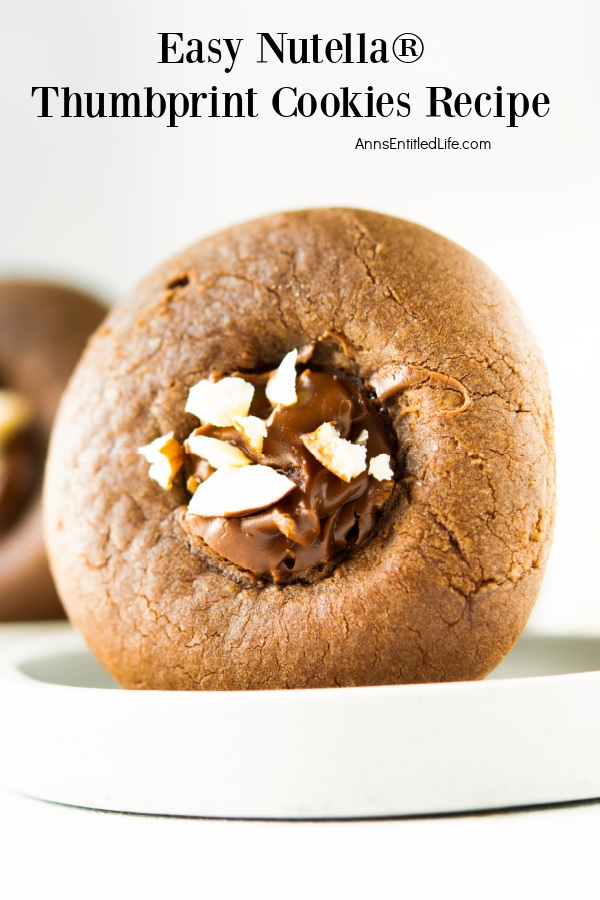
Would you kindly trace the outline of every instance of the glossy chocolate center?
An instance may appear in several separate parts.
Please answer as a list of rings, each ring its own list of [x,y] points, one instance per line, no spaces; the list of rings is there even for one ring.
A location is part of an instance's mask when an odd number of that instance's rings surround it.
[[[286,498],[269,508],[253,514],[237,517],[205,518],[187,513],[184,518],[185,528],[191,536],[199,538],[220,556],[260,576],[269,576],[278,583],[306,579],[352,549],[365,543],[375,523],[378,511],[390,495],[393,485],[392,481],[380,481],[365,471],[347,483],[320,463],[303,445],[302,436],[315,430],[325,422],[335,423],[341,437],[354,442],[366,431],[367,469],[371,458],[391,452],[383,420],[370,401],[364,389],[342,378],[306,368],[297,378],[297,401],[293,406],[272,408],[264,394],[268,375],[239,375],[256,386],[250,413],[268,422],[268,430],[260,456],[250,450],[237,429],[205,425],[197,432],[235,444],[254,462],[272,467],[294,481],[297,486]],[[186,461],[187,475],[204,480],[214,472],[205,460],[189,455]]]

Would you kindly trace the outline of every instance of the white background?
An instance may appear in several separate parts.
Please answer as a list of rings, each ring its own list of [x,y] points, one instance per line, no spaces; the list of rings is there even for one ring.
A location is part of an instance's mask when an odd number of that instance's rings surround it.
[[[599,326],[596,261],[600,235],[598,223],[598,130],[596,108],[598,5],[594,1],[510,0],[493,5],[470,0],[425,0],[419,3],[363,2],[233,2],[217,4],[187,0],[106,0],[101,4],[2,0],[3,53],[0,59],[0,188],[1,208],[0,273],[54,275],[96,289],[115,302],[160,261],[203,236],[235,222],[286,208],[335,205],[360,206],[415,220],[455,240],[485,260],[513,290],[541,344],[549,367],[554,396],[559,460],[559,511],[555,545],[542,597],[533,618],[534,627],[555,630],[600,630],[599,580],[595,558],[600,546],[596,363]],[[38,118],[39,100],[30,98],[33,85],[63,85],[79,91],[141,91],[147,84],[163,92],[209,90],[213,84],[229,92],[254,87],[258,94],[256,119],[183,119],[177,128],[167,128],[165,120]],[[385,65],[257,65],[260,30],[334,38],[349,30],[388,40],[407,30],[421,35],[425,45],[424,57],[412,66],[393,61]],[[410,91],[413,109],[409,118],[362,120],[277,118],[269,100],[275,89],[287,84],[320,93],[346,85],[362,91],[370,84],[378,91]],[[541,120],[530,116],[511,129],[503,119],[427,119],[425,86],[444,85],[473,94],[503,89],[551,96],[550,114]],[[245,38],[233,71],[227,76],[222,65],[159,65],[159,31],[183,32],[185,38]],[[490,139],[491,151],[355,151],[357,138],[381,139],[391,136]]]

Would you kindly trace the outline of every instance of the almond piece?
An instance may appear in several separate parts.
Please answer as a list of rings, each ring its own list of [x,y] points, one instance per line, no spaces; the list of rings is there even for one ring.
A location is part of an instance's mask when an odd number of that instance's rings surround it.
[[[4,446],[30,423],[34,414],[33,406],[27,398],[18,392],[7,389],[0,389],[0,449]]]
[[[174,437],[174,431],[160,437],[147,445],[138,449],[138,453],[143,456],[150,465],[148,475],[167,491],[171,489],[175,477],[184,462],[184,451],[182,446]]]
[[[239,377],[226,377],[218,381],[202,380],[190,389],[185,411],[196,415],[203,423],[221,427],[232,425],[233,416],[244,416],[248,414],[254,393],[254,386]]]
[[[202,482],[195,476],[189,476],[186,483],[186,488],[189,493],[192,494],[194,493]]]
[[[367,444],[369,435],[367,430],[363,429],[358,436],[354,442],[358,445],[363,446]]]
[[[389,454],[380,454],[370,459],[368,473],[380,481],[389,480],[393,479],[393,471],[391,468],[391,460]]]
[[[265,421],[255,416],[235,416],[232,421],[234,426],[240,433],[250,448],[257,454],[262,454],[263,440],[267,435],[267,426]]]
[[[248,515],[273,505],[297,488],[295,483],[269,466],[255,465],[240,468],[224,467],[219,469],[198,487],[189,503],[188,510],[189,514],[204,517],[228,517]]]
[[[298,352],[295,348],[287,354],[283,359],[275,373],[270,377],[266,387],[266,396],[273,407],[280,405],[285,407],[294,405],[297,401],[296,384],[296,364]]]
[[[358,445],[340,437],[338,431],[332,422],[321,424],[314,432],[302,435],[303,444],[315,458],[330,471],[347,483],[366,470],[366,447]]]
[[[197,435],[194,431],[187,440],[184,445],[187,452],[207,460],[210,466],[216,469],[223,467],[238,467],[250,465],[251,461],[238,447],[222,440],[204,435]]]

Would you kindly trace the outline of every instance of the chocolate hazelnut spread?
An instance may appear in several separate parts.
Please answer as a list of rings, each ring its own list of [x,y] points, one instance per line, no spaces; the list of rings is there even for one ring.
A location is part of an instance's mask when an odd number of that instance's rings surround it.
[[[15,436],[5,448],[0,447],[0,535],[14,524],[27,506],[39,482],[42,465],[42,460],[35,437],[30,428]]]
[[[282,500],[269,508],[244,516],[206,518],[186,513],[182,518],[185,529],[192,538],[199,538],[220,556],[260,576],[269,576],[276,582],[299,580],[311,570],[325,567],[345,551],[365,543],[374,525],[377,513],[392,491],[393,481],[379,481],[368,473],[368,462],[380,454],[391,454],[383,419],[372,405],[364,389],[341,377],[305,368],[297,378],[297,401],[294,405],[272,407],[265,394],[269,372],[262,375],[237,374],[254,385],[255,391],[249,414],[265,420],[268,428],[260,455],[253,451],[236,428],[204,425],[195,432],[233,444],[241,449],[253,463],[270,466],[294,481],[297,487]],[[367,470],[346,482],[320,463],[303,443],[302,436],[314,431],[325,422],[334,423],[342,439],[366,445]],[[203,482],[214,471],[203,458],[188,453],[185,465],[187,477]]]

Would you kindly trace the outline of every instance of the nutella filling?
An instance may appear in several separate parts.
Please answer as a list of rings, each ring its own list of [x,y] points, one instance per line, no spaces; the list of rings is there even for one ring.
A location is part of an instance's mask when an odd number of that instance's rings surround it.
[[[32,451],[30,445],[31,435],[25,433],[15,439],[5,451],[0,451],[0,534],[8,531],[24,511],[28,504],[38,484],[41,470],[41,465],[36,453]]]
[[[384,454],[389,461],[391,452],[383,421],[363,389],[344,378],[305,368],[296,379],[297,400],[291,405],[272,405],[266,396],[269,373],[261,375],[236,374],[255,387],[249,414],[265,422],[267,431],[260,454],[253,450],[237,428],[203,424],[194,434],[217,439],[238,447],[253,464],[268,466],[292,480],[296,486],[287,496],[265,509],[247,514],[207,517],[186,512],[183,518],[184,527],[192,538],[198,538],[220,556],[260,576],[268,576],[278,583],[306,579],[313,570],[326,570],[338,557],[365,543],[374,526],[378,511],[390,495],[393,487],[393,480],[380,480],[369,472],[371,461]],[[302,438],[318,429],[325,423],[332,423],[340,438],[366,448],[364,471],[346,480],[331,471],[310,452]],[[210,478],[215,471],[205,459],[187,451],[184,464],[189,490]]]
[[[43,464],[38,441],[31,423],[31,410],[29,404],[21,395],[3,388],[0,383],[0,535],[8,531],[15,523],[27,507],[39,483]]]
[[[288,352],[276,370],[259,374],[238,373],[201,380],[190,389],[185,410],[203,422],[182,445],[172,431],[137,449],[150,465],[148,475],[168,491],[183,466],[190,502],[180,510],[181,522],[192,541],[209,547],[215,554],[255,574],[278,582],[307,581],[328,574],[340,559],[367,541],[379,512],[392,493],[394,476],[390,446],[383,420],[363,387],[346,378],[308,368],[316,342]],[[439,416],[451,417],[466,412],[474,402],[467,388],[457,378],[419,366],[394,364],[372,375],[368,384],[381,402],[404,390],[426,386],[460,393],[461,405],[442,409]],[[317,340],[336,339],[348,356],[346,338],[328,330]]]

